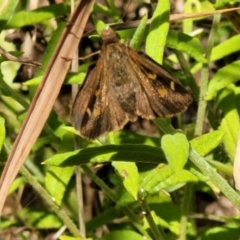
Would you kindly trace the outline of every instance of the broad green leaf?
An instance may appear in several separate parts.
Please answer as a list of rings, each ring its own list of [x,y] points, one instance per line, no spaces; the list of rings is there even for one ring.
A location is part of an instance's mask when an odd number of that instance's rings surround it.
[[[171,135],[167,134],[162,137],[161,142],[162,149],[164,152],[168,162],[171,168],[174,172],[176,172],[182,169],[185,165],[187,161],[189,153],[189,143],[185,135],[181,133],[177,133],[173,135]]]
[[[169,28],[169,11],[170,7],[169,0],[164,0],[166,1],[158,1],[158,3],[154,13],[151,19],[150,31],[147,37],[146,44],[146,53],[157,62],[161,64],[162,63],[163,55]]]
[[[205,156],[206,155],[211,151],[217,147],[221,142],[223,138],[224,134],[224,132],[222,131],[214,131],[209,133],[208,133],[194,139],[190,141],[190,143],[191,147],[197,151],[201,156]]]
[[[171,48],[179,50],[179,51],[187,53],[189,55],[195,59],[196,61],[204,63],[206,60],[204,57],[204,50],[200,42],[197,38],[193,37],[190,36],[183,33],[172,30],[170,30],[167,39],[167,46]]]
[[[108,145],[96,147],[87,148],[61,154],[57,154],[45,161],[44,163],[56,166],[62,166],[60,167],[79,165],[89,163],[98,163],[116,161],[122,161],[154,163],[158,164],[165,161],[165,157],[161,149],[156,147],[140,145],[136,144],[124,144],[120,145]]]
[[[45,185],[47,190],[50,194],[58,206],[60,206],[68,183],[74,172],[75,168],[76,167],[65,167],[63,168],[52,166],[48,169],[45,180]]]
[[[69,236],[65,235],[62,235],[58,238],[61,240],[93,240],[93,238],[88,238],[74,237]]]
[[[113,231],[112,231],[108,234],[103,237],[97,239],[102,240],[121,240],[125,239],[134,240],[142,240],[143,238],[143,236],[137,233],[135,232],[137,231],[125,230],[120,230],[116,231],[117,230]]]
[[[19,28],[28,25],[33,25],[37,23],[39,23],[52,18],[57,18],[55,17],[61,16],[70,12],[70,7],[64,4],[54,4],[44,7],[38,8],[32,11],[28,12],[22,11],[17,13],[9,20],[7,24],[7,28]]]
[[[218,70],[217,72],[210,81],[208,86],[208,90],[207,94],[205,98],[207,100],[212,100],[214,96],[218,93],[218,91],[224,88],[230,84],[235,82],[239,80],[239,73],[240,65],[240,61],[236,61]]]
[[[160,224],[165,228],[169,229],[172,232],[176,234],[179,234],[179,221],[181,216],[181,212],[179,206],[176,205],[172,202],[162,202],[160,203],[158,202],[162,200],[159,199],[159,201],[154,203],[150,203],[149,206],[153,214],[152,215],[156,223],[156,224]]]
[[[141,45],[141,43],[146,31],[147,21],[148,17],[149,16],[145,15],[144,16],[141,20],[139,25],[136,30],[130,42],[130,46],[134,49],[138,51]]]
[[[169,177],[174,173],[170,167],[169,165],[160,164],[159,166],[155,168],[147,174],[147,175],[142,181],[140,185],[140,189],[144,189],[147,193],[152,193],[159,192],[160,189],[156,186],[160,185],[158,184],[163,181]]]
[[[104,29],[107,29],[105,28],[109,25],[107,25],[102,21],[98,18],[94,16],[91,18],[93,18],[94,24],[96,28],[98,34],[101,35],[101,34]]]
[[[137,200],[138,191],[139,187],[139,179],[138,170],[136,164],[133,162],[113,162],[112,164],[114,168],[118,171],[119,175],[123,178],[123,184],[127,191]]]
[[[27,209],[26,207],[19,213],[19,217],[22,219],[24,219],[24,222],[26,226],[31,227],[42,229],[59,229],[61,226],[62,228],[62,223],[56,215],[51,212],[48,212],[44,210],[35,210]]]
[[[4,143],[6,133],[5,126],[5,119],[1,117],[0,118],[0,151],[1,151],[3,143]]]
[[[160,182],[158,186],[155,186],[159,189],[165,189],[174,190],[183,184],[187,183],[188,182],[197,182],[198,180],[198,178],[190,172],[184,169],[183,169],[178,172],[177,172],[170,176],[166,179],[164,181]]]

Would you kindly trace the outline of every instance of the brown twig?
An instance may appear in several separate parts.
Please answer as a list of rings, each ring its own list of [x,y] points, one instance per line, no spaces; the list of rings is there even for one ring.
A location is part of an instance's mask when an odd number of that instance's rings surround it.
[[[47,119],[60,90],[62,84],[69,69],[71,61],[66,59],[72,59],[80,40],[94,2],[94,0],[84,1],[83,0],[78,2],[74,12],[65,28],[48,67],[45,72],[43,79],[36,92],[20,131],[15,141],[0,180],[0,213],[1,213],[8,191],[21,166],[39,135]]]
[[[30,59],[22,57],[17,57],[11,54],[4,49],[5,48],[0,47],[0,54],[7,59],[11,61],[17,62],[22,64],[31,66],[36,67],[41,67],[41,63],[40,63],[36,61],[34,61]]]

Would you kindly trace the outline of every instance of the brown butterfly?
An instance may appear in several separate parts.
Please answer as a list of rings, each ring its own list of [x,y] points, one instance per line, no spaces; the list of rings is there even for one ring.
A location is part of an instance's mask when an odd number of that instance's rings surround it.
[[[136,121],[138,117],[146,119],[153,119],[157,117],[172,117],[185,111],[193,100],[191,93],[181,86],[175,78],[164,68],[146,55],[137,52],[121,43],[117,35],[110,27],[102,31],[101,38],[102,45],[100,56],[95,66],[87,75],[77,95],[73,104],[72,114],[73,124],[76,129],[80,131],[81,136],[90,139],[95,139],[111,131],[116,131],[122,129],[126,123]]]

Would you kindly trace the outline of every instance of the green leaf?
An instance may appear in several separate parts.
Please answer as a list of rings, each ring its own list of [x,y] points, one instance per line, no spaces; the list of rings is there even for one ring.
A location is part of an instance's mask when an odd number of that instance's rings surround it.
[[[28,25],[33,25],[40,22],[61,16],[70,12],[70,7],[64,4],[55,4],[44,7],[38,8],[34,10],[29,12],[23,11],[21,11],[17,13],[11,18],[7,24],[6,28],[19,28]]]
[[[56,215],[51,212],[48,212],[44,210],[32,210],[25,208],[20,212],[19,216],[24,222],[26,226],[42,229],[47,229],[51,228],[58,229],[61,227],[62,227],[62,222],[60,221]]]
[[[99,214],[86,223],[86,224],[87,231],[91,231],[90,232],[94,231],[98,228],[101,227],[106,224],[110,223],[119,215],[119,211],[118,207],[114,206],[115,207],[110,207],[104,210],[104,212],[99,213]]]
[[[209,133],[208,133],[194,139],[190,141],[190,143],[191,147],[197,151],[201,156],[205,156],[206,155],[211,151],[217,147],[221,142],[223,138],[224,134],[224,132],[222,131],[214,131]]]
[[[12,184],[8,193],[9,195],[14,192],[18,189],[25,184],[26,184],[26,179],[23,177],[17,177]]]
[[[170,5],[168,0],[164,0],[166,1],[158,1],[158,3],[154,13],[151,19],[150,31],[147,37],[146,44],[146,53],[157,62],[161,64],[162,63],[163,55],[169,28],[169,13]]]
[[[37,71],[35,75],[35,77],[39,77],[44,75],[45,72],[57,46],[62,34],[64,29],[66,25],[66,22],[60,22],[59,20],[58,25],[57,29],[53,32],[53,33],[46,49],[43,57],[41,62],[42,64],[42,68]]]
[[[107,17],[110,18],[112,17],[112,13],[111,8],[110,10],[106,4],[95,3],[93,7],[93,13],[102,14]]]
[[[66,78],[65,83],[70,84],[82,84],[85,78],[89,67],[92,63],[89,62],[81,64],[78,70],[78,73],[71,73],[71,72],[67,74]]]
[[[182,52],[184,52],[191,56],[199,62],[205,63],[206,61],[206,59],[204,57],[204,50],[200,42],[197,38],[192,37],[183,33],[172,30],[170,30],[167,39],[167,46],[171,48],[176,49]]]
[[[61,154],[57,154],[45,161],[44,164],[48,164],[56,166],[71,166],[89,163],[98,163],[116,161],[144,162],[149,163],[156,163],[158,164],[165,160],[165,157],[161,149],[156,147],[144,145],[132,144],[124,144],[120,145],[107,145],[96,147],[87,148]]]
[[[218,70],[217,72],[210,81],[208,86],[208,90],[207,94],[205,98],[207,100],[212,100],[217,93],[222,89],[229,85],[229,84],[234,83],[239,80],[239,74],[240,64],[240,60],[233,62],[230,64]]]
[[[147,21],[148,17],[149,16],[145,15],[144,16],[141,20],[139,25],[136,30],[130,42],[130,46],[134,49],[138,51],[141,45],[142,40],[146,32]]]
[[[66,190],[67,185],[73,174],[74,173],[75,167],[65,167],[63,168],[52,166],[48,169],[45,180],[45,185],[47,190],[53,198],[57,205],[60,206],[65,192]]]
[[[160,224],[165,228],[169,229],[172,232],[178,235],[179,233],[179,220],[181,216],[181,212],[179,206],[176,206],[174,203],[170,202],[161,202],[160,203],[161,199],[158,199],[158,202],[150,203],[149,206],[152,212],[154,211],[153,217],[157,225]]]
[[[198,180],[198,179],[195,175],[188,171],[184,169],[179,170],[181,171],[175,173],[167,178],[163,181],[159,183],[159,185],[155,186],[159,189],[163,189],[174,190],[180,186],[181,188],[182,184],[184,184],[188,182],[197,182]]]
[[[235,223],[232,222],[232,223],[221,225],[223,226],[212,227],[208,229],[206,229],[205,233],[202,235],[201,240],[215,240],[213,239],[222,240],[230,239],[233,240],[239,240],[240,232],[239,224]]]
[[[240,129],[239,118],[239,114],[237,110],[237,106],[236,97],[234,93],[233,92],[229,92],[228,96],[224,98],[221,102],[221,107],[224,113],[221,121],[219,129],[224,132],[223,138],[223,142],[225,147],[225,149],[232,161],[234,159],[237,143],[238,134]],[[227,91],[227,89],[224,90]]]
[[[216,9],[220,9],[224,7],[224,6],[229,4],[231,2],[228,0],[220,0],[216,1],[216,3],[214,5],[214,6]],[[239,2],[237,1],[239,0],[235,1],[235,2]]]
[[[139,179],[138,170],[136,164],[133,162],[113,162],[112,164],[114,168],[118,171],[119,175],[123,178],[123,184],[127,191],[133,196],[136,201],[137,199],[138,192],[139,186]]]
[[[216,61],[225,57],[235,52],[238,52],[240,49],[240,45],[238,44],[240,40],[240,35],[236,35],[219,44],[215,46],[212,50],[210,60],[212,62]],[[202,67],[202,63],[198,63],[192,67],[191,71],[193,74],[200,70]]]
[[[215,61],[220,59],[240,50],[240,43],[239,45],[240,39],[240,35],[238,34],[239,35],[235,35],[227,39],[223,42],[220,43],[213,48],[211,55],[211,61]]]
[[[1,151],[5,138],[6,134],[5,125],[5,119],[1,117],[0,118],[0,151]]]
[[[105,28],[106,30],[107,25],[108,24],[106,24],[98,18],[94,16],[92,17],[93,19],[96,30],[99,35],[101,35],[102,32]]]
[[[185,135],[181,133],[177,133],[173,135],[171,135],[167,134],[162,137],[161,142],[162,149],[164,152],[168,162],[171,168],[174,172],[176,172],[182,169],[185,165],[187,161],[189,153],[189,143]]]
[[[157,167],[150,171],[142,181],[140,185],[140,189],[145,189],[143,190],[149,193],[154,193],[159,192],[160,189],[157,187],[159,184],[161,182],[166,179],[173,174],[173,172],[169,165],[159,164]]]
[[[103,237],[97,239],[102,240],[121,240],[125,239],[138,240],[142,240],[143,238],[143,236],[139,234],[134,231],[128,230],[120,230],[116,231],[112,231],[108,234]]]
[[[18,4],[19,1],[15,0],[7,0],[9,1],[4,0],[0,0],[0,31],[2,31],[6,23],[10,18],[11,20],[11,17],[15,9]]]

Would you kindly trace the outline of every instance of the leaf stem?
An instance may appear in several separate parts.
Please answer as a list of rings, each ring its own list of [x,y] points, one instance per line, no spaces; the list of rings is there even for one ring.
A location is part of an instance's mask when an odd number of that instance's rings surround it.
[[[64,210],[59,208],[48,193],[37,181],[31,174],[24,166],[22,166],[20,172],[21,170],[21,174],[26,178],[28,182],[34,189],[44,200],[47,205],[52,209],[63,222],[67,227],[72,234],[76,237],[78,237],[83,238],[75,224],[72,221]]]
[[[112,201],[116,203],[119,199],[119,198],[115,193],[115,192],[110,189],[105,183],[105,182],[100,179],[87,165],[81,165],[82,168],[87,175],[101,188],[108,198]],[[139,220],[128,207],[124,207],[123,209],[122,207],[123,212],[127,215],[130,221],[135,227],[138,231],[146,237],[146,239],[150,239],[150,238],[147,232],[143,229],[141,223],[140,225]]]
[[[139,193],[139,201],[144,214],[147,221],[154,237],[154,239],[162,240],[166,239],[165,233],[160,225],[160,224],[157,226],[153,218],[149,207],[145,198],[142,196],[140,196],[145,194],[141,194],[141,190]]]
[[[202,134],[203,130],[204,122],[206,113],[206,109],[207,103],[204,99],[206,94],[207,90],[209,75],[209,66],[212,49],[216,38],[218,29],[218,25],[220,21],[221,15],[219,14],[215,14],[217,15],[214,15],[212,27],[208,41],[207,47],[206,50],[206,55],[207,63],[203,64],[202,72],[201,77],[201,82],[199,100],[199,104],[196,123],[195,134],[196,136],[200,136]]]
[[[191,204],[192,198],[193,188],[194,184],[192,183],[187,183],[185,187],[184,193],[183,200],[181,208],[181,218],[179,228],[180,232],[178,240],[184,240],[186,239],[187,231],[187,225],[189,212]]]
[[[190,160],[194,163],[194,165],[198,167],[204,175],[208,177],[221,191],[239,210],[240,208],[240,197],[234,190],[227,182],[224,178],[219,175],[214,168],[213,168],[206,162],[204,158],[199,155],[194,149],[191,149],[190,152],[189,156]]]

